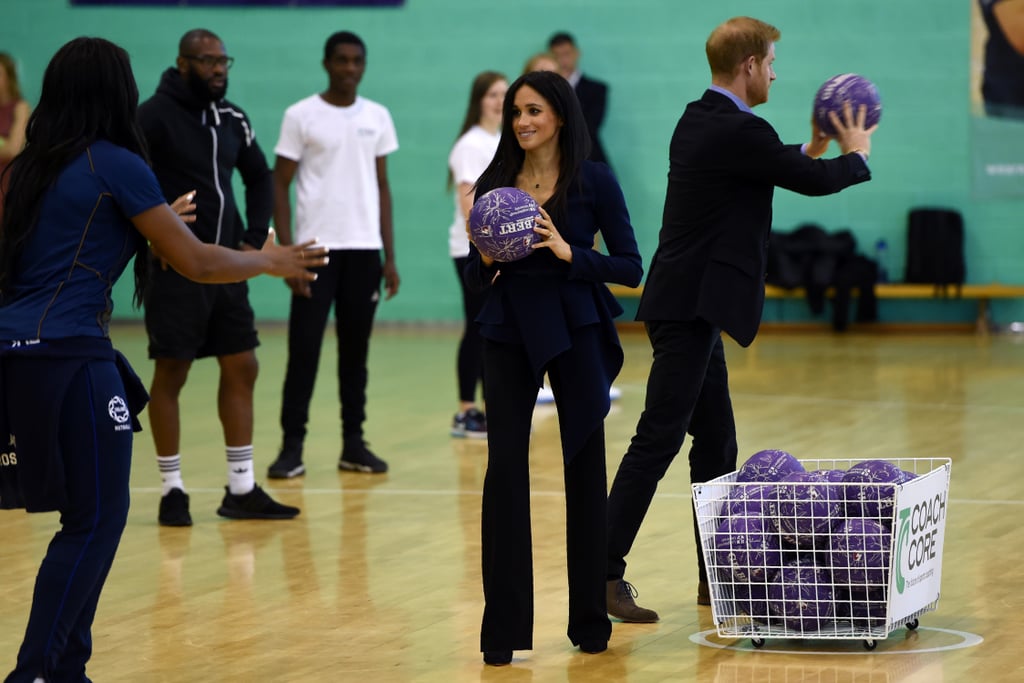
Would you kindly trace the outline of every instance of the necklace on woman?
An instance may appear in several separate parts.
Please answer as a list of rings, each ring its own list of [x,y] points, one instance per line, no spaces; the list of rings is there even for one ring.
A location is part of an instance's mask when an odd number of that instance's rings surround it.
[[[534,189],[540,189],[542,184],[534,179],[527,180],[525,177],[522,181],[524,186],[533,185]]]

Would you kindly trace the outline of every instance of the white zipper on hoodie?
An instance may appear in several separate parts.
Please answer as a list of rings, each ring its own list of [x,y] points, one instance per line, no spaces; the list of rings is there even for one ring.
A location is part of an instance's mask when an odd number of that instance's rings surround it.
[[[214,244],[219,244],[221,239],[223,217],[225,206],[224,196],[219,179],[219,171],[217,162],[218,152],[218,143],[217,128],[220,124],[220,117],[215,103],[211,102],[210,107],[213,117],[214,125],[208,127],[210,131],[213,143],[212,150],[212,167],[214,183],[219,200],[217,224],[216,234]],[[202,117],[202,123],[206,126],[206,112],[204,109]]]

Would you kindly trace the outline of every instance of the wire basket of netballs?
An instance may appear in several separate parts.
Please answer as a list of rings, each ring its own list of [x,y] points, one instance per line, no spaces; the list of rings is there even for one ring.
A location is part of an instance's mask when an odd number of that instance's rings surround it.
[[[947,458],[876,460],[799,460],[785,451],[773,450],[756,452],[739,470],[705,483],[693,484],[693,503],[707,569],[713,616],[719,636],[750,638],[754,647],[762,647],[767,638],[863,639],[865,648],[872,650],[896,628],[917,629],[919,616],[936,608],[940,592],[941,567],[951,463]]]

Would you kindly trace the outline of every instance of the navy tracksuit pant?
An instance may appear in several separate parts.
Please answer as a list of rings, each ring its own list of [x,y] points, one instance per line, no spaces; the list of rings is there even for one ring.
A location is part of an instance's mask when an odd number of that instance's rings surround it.
[[[83,364],[67,387],[57,426],[59,454],[64,469],[67,503],[60,508],[61,528],[52,539],[37,576],[27,628],[14,671],[5,679],[6,683],[28,683],[41,676],[49,683],[86,682],[85,665],[92,652],[91,628],[101,593],[126,523],[129,504],[129,480],[133,435],[130,420],[125,421],[124,401],[124,386],[114,361],[93,361]],[[45,379],[46,359],[24,360],[7,366],[8,398],[12,396],[11,386],[28,387],[27,378]],[[33,457],[33,443],[17,442],[19,458]]]

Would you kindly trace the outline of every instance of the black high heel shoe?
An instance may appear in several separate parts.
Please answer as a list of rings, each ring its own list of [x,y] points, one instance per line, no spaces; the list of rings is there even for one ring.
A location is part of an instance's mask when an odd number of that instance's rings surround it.
[[[513,652],[512,650],[492,650],[492,651],[483,651],[483,659],[484,663],[493,666],[503,666],[511,663]]]

